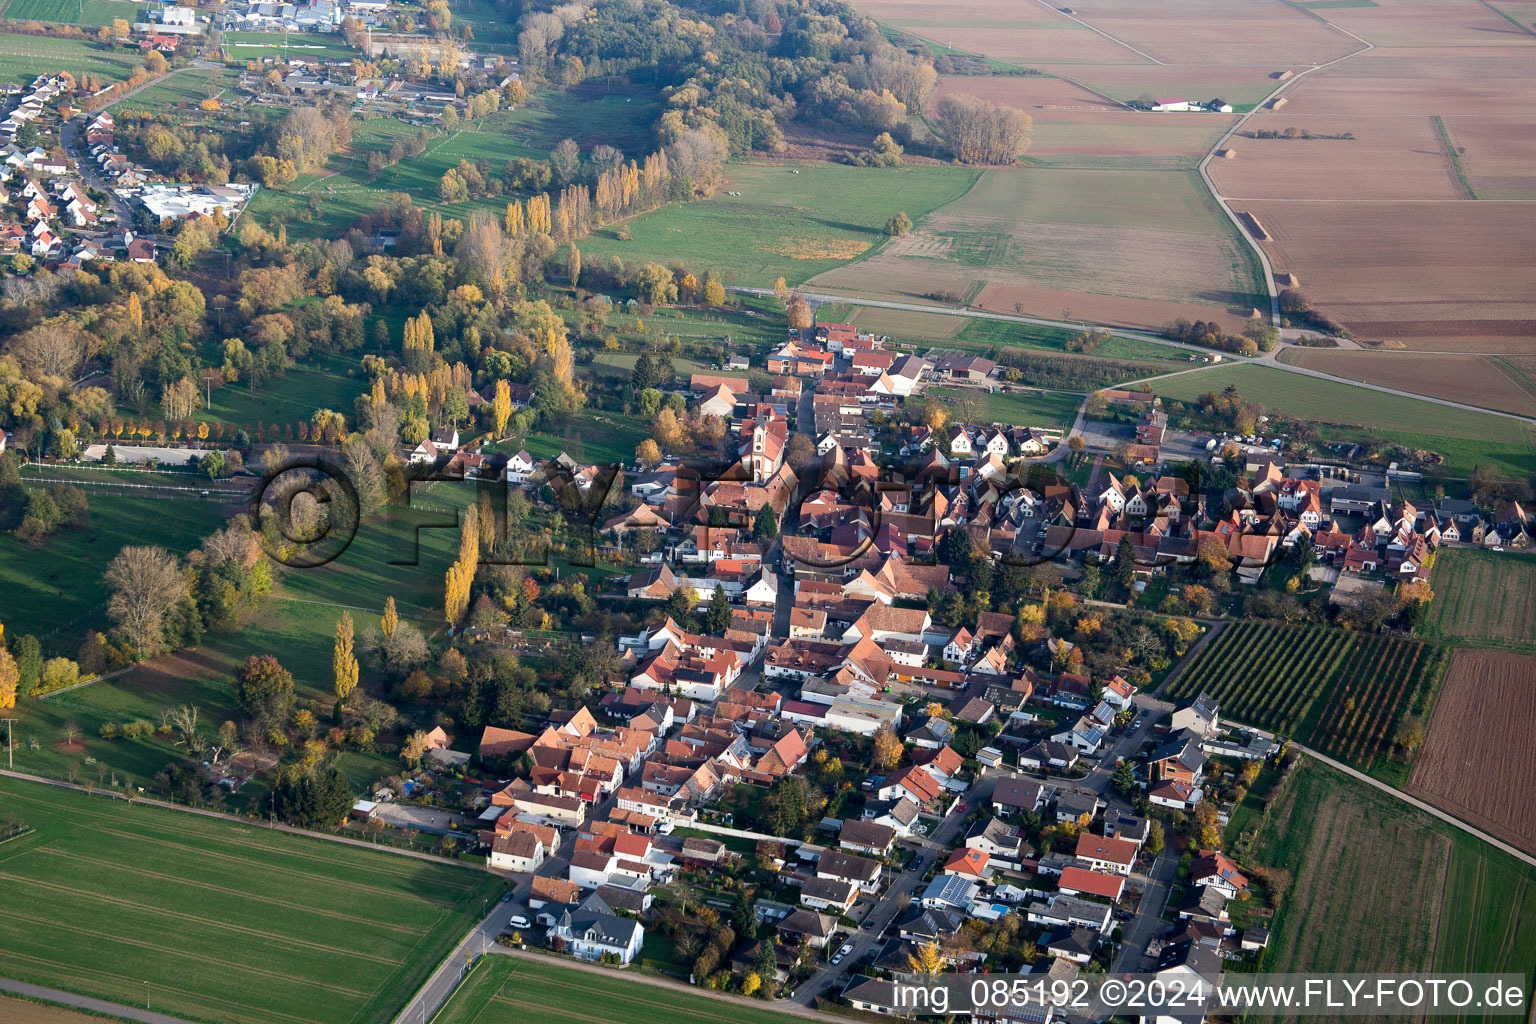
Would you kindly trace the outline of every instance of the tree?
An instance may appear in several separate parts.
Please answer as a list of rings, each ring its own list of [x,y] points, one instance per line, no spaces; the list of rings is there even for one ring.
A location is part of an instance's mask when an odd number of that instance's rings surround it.
[[[635,452],[636,462],[645,469],[649,470],[660,464],[662,460],[662,454],[658,445],[654,439],[646,439],[636,446]]]
[[[1195,806],[1192,822],[1192,838],[1200,850],[1219,850],[1221,842],[1221,831],[1216,804],[1213,799],[1207,798]]]
[[[907,959],[909,970],[913,973],[931,978],[941,973],[943,966],[943,957],[936,942],[930,941],[917,946],[913,952],[908,954]]]
[[[1086,443],[1081,434],[1073,434],[1068,441],[1068,447],[1071,452],[1076,453],[1082,451]]]
[[[808,303],[805,298],[796,292],[790,299],[787,305],[787,311],[788,327],[803,330],[812,326],[812,314]]]
[[[333,655],[334,691],[338,700],[343,702],[358,685],[359,667],[354,652],[354,624],[349,612],[344,611],[337,624]]]
[[[755,520],[753,530],[754,537],[760,540],[772,540],[778,536],[779,528],[777,516],[771,505],[765,503],[759,511]]]
[[[580,146],[575,140],[568,138],[558,143],[551,152],[549,158],[550,168],[557,183],[563,186],[572,183],[580,172],[581,162]]]
[[[306,828],[334,828],[340,825],[354,802],[354,797],[342,773],[335,765],[306,772],[298,764],[280,772],[273,788],[272,803],[274,815],[294,825]]]
[[[188,594],[188,581],[175,557],[161,547],[129,546],[123,548],[108,566],[105,578],[113,592],[108,604],[108,613],[126,640],[141,654],[154,651],[161,644],[166,614]]]
[[[19,669],[13,657],[0,642],[0,710],[6,710],[15,707],[19,687],[20,677]]]
[[[709,306],[716,307],[724,306],[726,302],[726,291],[722,282],[711,276],[705,281],[704,300]]]
[[[966,94],[949,94],[941,98],[936,105],[935,117],[940,135],[953,155],[963,163],[980,164],[1012,164],[1027,147],[1032,127],[1032,119],[1017,108],[999,104]]]
[[[1131,762],[1127,760],[1118,767],[1112,778],[1112,785],[1121,796],[1128,796],[1135,787],[1134,769]]]
[[[883,725],[873,736],[872,766],[881,771],[889,771],[899,763],[903,753],[903,744],[889,725]]]
[[[1395,734],[1395,742],[1409,751],[1417,750],[1425,743],[1426,729],[1422,716],[1409,716],[1404,718],[1398,727]]]
[[[1116,551],[1115,566],[1115,575],[1116,581],[1120,588],[1128,593],[1134,581],[1136,568],[1136,553],[1135,546],[1128,535],[1122,537]]]
[[[694,599],[694,589],[686,584],[676,588],[663,604],[663,609],[668,616],[681,623],[686,621],[692,611]]]
[[[781,276],[776,279],[773,286],[773,295],[780,306],[787,309],[791,298],[791,292],[786,282],[785,278]]]
[[[1150,822],[1148,838],[1143,848],[1147,854],[1153,856],[1161,852],[1165,844],[1164,828],[1161,821],[1154,819]]]
[[[495,386],[492,407],[496,437],[500,438],[505,436],[507,422],[511,418],[512,406],[509,383],[505,380],[497,380]]]
[[[381,627],[384,640],[389,641],[395,636],[399,621],[394,598],[390,596],[386,598]]]
[[[413,766],[419,765],[428,748],[428,734],[418,729],[410,735],[402,746],[401,755],[402,760]]]
[[[885,229],[887,236],[900,237],[909,234],[913,228],[913,223],[909,216],[903,211],[896,214],[887,220]]]
[[[717,635],[723,635],[730,624],[732,617],[732,609],[723,587],[717,585],[706,610],[705,620],[707,633]]]
[[[238,708],[248,717],[274,724],[287,722],[294,698],[294,681],[292,675],[272,655],[251,655],[235,673],[235,694]]]
[[[742,994],[751,996],[758,991],[762,984],[762,977],[755,971],[749,973],[743,978],[742,985]]]

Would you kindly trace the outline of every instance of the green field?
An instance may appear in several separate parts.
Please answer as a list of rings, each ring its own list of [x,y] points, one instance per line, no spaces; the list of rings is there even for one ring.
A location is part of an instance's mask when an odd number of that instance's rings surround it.
[[[1262,865],[1285,869],[1293,883],[1275,920],[1261,967],[1270,972],[1513,972],[1525,974],[1529,993],[1536,952],[1536,870],[1407,805],[1305,758],[1260,830],[1257,859]]]
[[[1424,629],[1425,634],[1485,645],[1525,649],[1536,647],[1536,556],[1511,552],[1493,552],[1469,548],[1442,548],[1437,554],[1431,583],[1435,594]]]
[[[361,369],[361,356],[347,355],[312,356],[309,362],[291,367],[281,376],[272,379],[253,391],[247,382],[228,384],[211,391],[212,410],[198,410],[195,418],[221,421],[241,428],[257,423],[289,425],[310,421],[318,409],[329,409],[343,413],[350,420],[355,418],[354,400],[367,391],[368,382]]]
[[[1362,769],[1390,776],[1400,773],[1400,763],[1391,759],[1393,729],[1404,713],[1426,713],[1428,700],[1444,668],[1444,649],[1439,645],[1326,627],[1291,627],[1258,622],[1230,623],[1188,666],[1168,692],[1177,699],[1207,693],[1220,701],[1223,717],[1297,739]]]
[[[884,224],[895,212],[904,211],[915,220],[963,194],[977,178],[977,171],[960,167],[911,166],[888,169],[857,168],[838,164],[734,163],[727,167],[726,180],[714,197],[706,201],[672,206],[622,224],[633,236],[625,242],[617,237],[618,226],[602,229],[580,245],[587,260],[611,256],[638,263],[652,261],[701,268],[730,268],[741,284],[767,287],[780,275],[793,285],[874,251],[885,241]]]
[[[222,525],[228,513],[213,502],[187,499],[108,496],[86,486],[91,522],[84,530],[61,529],[39,549],[29,546],[9,532],[0,532],[0,592],[5,593],[0,617],[9,636],[37,635],[47,653],[73,656],[87,630],[107,628],[105,606],[109,595],[102,578],[107,565],[126,543],[157,544],[179,554],[190,550]]]
[[[122,112],[139,110],[158,113],[182,103],[195,105],[210,97],[226,94],[238,80],[238,72],[228,68],[182,68],[167,76],[159,82],[136,93],[122,104]]]
[[[976,395],[982,403],[982,419],[989,423],[1001,423],[1013,426],[1031,426],[1066,429],[1072,425],[1084,396],[1076,393],[1032,390],[990,394],[972,389],[960,389],[933,387],[925,391],[925,398],[942,400],[951,399],[961,394]]]
[[[1155,392],[1167,399],[1192,402],[1202,394],[1235,385],[1244,397],[1290,416],[1319,423],[1323,439],[1353,441],[1373,438],[1438,452],[1444,456],[1447,472],[1462,476],[1481,464],[1522,478],[1536,471],[1536,431],[1524,421],[1452,407],[1254,365],[1225,365],[1165,378],[1152,383]]]
[[[296,32],[289,33],[283,32],[228,31],[223,34],[221,44],[228,60],[249,60],[288,55],[317,58],[350,60],[361,57],[360,51],[346,45],[339,35],[332,35]]]
[[[0,33],[0,80],[22,84],[28,83],[38,75],[49,72],[68,71],[78,77],[85,74],[97,75],[107,82],[127,79],[135,68],[143,65],[142,55],[135,51],[115,52],[87,40]]]
[[[0,6],[0,17],[17,21],[43,21],[89,27],[109,26],[115,19],[123,19],[131,23],[141,20],[140,14],[144,9],[143,5],[127,0],[11,0]]]
[[[6,880],[0,946],[8,977],[133,1005],[147,998],[154,1009],[194,1020],[254,1024],[381,1024],[390,1020],[498,893],[502,883],[486,874],[251,827],[236,820],[217,820],[0,778],[2,803],[33,831],[0,846],[0,876]]]
[[[464,982],[433,1019],[433,1024],[502,1024],[515,1019],[548,1024],[688,1024],[701,1021],[710,1024],[782,1024],[794,1018],[765,1006],[759,1007],[745,1000],[724,1000],[640,983],[616,971],[600,973],[569,968],[551,958],[548,962],[527,958],[492,955],[479,961]]]
[[[300,177],[286,191],[263,189],[252,202],[251,211],[263,220],[277,214],[290,218],[290,233],[298,237],[336,237],[356,216],[368,212],[390,191],[408,192],[419,207],[463,220],[475,209],[486,209],[501,218],[509,197],[486,198],[452,205],[439,202],[438,182],[444,173],[464,159],[488,162],[495,173],[512,157],[542,160],[565,137],[575,138],[586,151],[598,143],[619,147],[629,158],[642,159],[654,146],[645,127],[654,119],[654,92],[629,86],[606,89],[598,82],[574,88],[538,90],[520,109],[503,110],[449,130],[428,129],[430,140],[424,153],[383,170],[376,180],[369,180],[366,162],[371,151],[387,152],[396,140],[415,136],[422,130],[389,116],[375,116],[356,124],[348,150],[335,155],[322,171]],[[306,219],[309,193],[320,195],[323,213],[315,219]]]

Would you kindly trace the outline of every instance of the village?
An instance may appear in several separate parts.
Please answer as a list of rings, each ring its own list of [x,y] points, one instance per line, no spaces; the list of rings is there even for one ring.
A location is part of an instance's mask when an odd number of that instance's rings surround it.
[[[1223,846],[1223,830],[1251,785],[1279,786],[1295,762],[1281,737],[1224,721],[1219,703],[1203,692],[1175,702],[1158,692],[1221,612],[1199,580],[1220,572],[1241,592],[1271,573],[1296,572],[1353,608],[1385,589],[1421,583],[1441,545],[1524,548],[1531,524],[1518,504],[1490,519],[1469,501],[1415,504],[1317,468],[1288,471],[1276,445],[1172,437],[1158,401],[1142,391],[1100,391],[1095,402],[1126,436],[1101,442],[1126,469],[1077,484],[1065,475],[1078,452],[1057,431],[1008,425],[903,423],[899,403],[933,383],[992,388],[996,366],[983,358],[903,355],[849,324],[825,324],[793,334],[765,358],[772,389],[752,394],[746,358],[687,379],[689,407],[724,422],[738,461],[721,471],[676,458],[625,468],[480,452],[447,427],[404,454],[420,472],[502,486],[541,501],[572,487],[595,552],[633,565],[608,598],[661,608],[651,627],[617,640],[602,690],[580,707],[552,710],[536,730],[486,726],[476,736],[433,731],[419,789],[450,780],[467,807],[360,801],[355,826],[420,829],[475,844],[510,885],[500,943],[539,946],[614,965],[667,965],[706,985],[740,991],[746,977],[808,1007],[830,999],[864,1012],[894,1014],[893,984],[946,972],[1028,971],[1052,980],[1117,970],[1212,982],[1229,965],[1255,962],[1284,891]],[[1131,625],[1126,608],[1084,595],[1084,578],[1104,576],[1130,598],[1155,587],[1167,594],[1151,627]],[[1241,486],[1213,492],[1166,452],[1187,449],[1240,476]],[[982,610],[974,591],[1001,584],[1040,604],[1018,615]]]

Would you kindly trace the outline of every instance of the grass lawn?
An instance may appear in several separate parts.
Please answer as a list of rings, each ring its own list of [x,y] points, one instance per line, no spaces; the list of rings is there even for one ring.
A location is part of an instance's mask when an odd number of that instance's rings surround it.
[[[1068,428],[1074,421],[1084,396],[1075,393],[1048,391],[1023,391],[989,394],[966,388],[964,393],[977,395],[983,403],[983,420],[1011,425]],[[925,397],[943,399],[958,397],[962,392],[957,388],[930,388],[925,393]]]
[[[87,40],[0,33],[0,81],[27,84],[39,74],[66,70],[78,77],[84,74],[95,74],[107,82],[127,79],[134,68],[143,65],[142,56],[136,51],[115,51]]]
[[[179,554],[189,551],[222,525],[228,514],[215,503],[197,500],[108,496],[84,487],[88,494],[90,522],[84,530],[61,529],[42,547],[31,547],[9,532],[0,533],[0,594],[4,594],[0,616],[10,637],[35,634],[48,654],[73,656],[88,629],[105,629],[108,623],[104,609],[109,595],[102,578],[108,564],[123,546],[131,543],[159,545]]]
[[[615,462],[632,464],[636,445],[651,436],[650,424],[637,415],[584,409],[568,417],[549,432],[534,432],[523,438],[514,438],[489,446],[487,450],[511,454],[523,448],[538,459],[552,458],[564,451],[579,462],[603,465]],[[625,371],[621,354],[614,354],[614,364],[602,366],[602,372]],[[674,365],[680,373],[689,373],[682,360],[674,359]]]
[[[1374,438],[1441,453],[1449,473],[1461,477],[1480,464],[1523,478],[1536,471],[1536,431],[1521,421],[1303,376],[1262,366],[1230,365],[1183,374],[1152,382],[1153,390],[1166,399],[1192,401],[1207,392],[1218,392],[1234,384],[1244,397],[1291,416],[1319,422],[1323,439],[1353,441]]]
[[[1274,921],[1264,971],[1319,973],[1329,972],[1512,971],[1526,974],[1528,994],[1536,955],[1536,930],[1528,926],[1536,910],[1536,870],[1405,804],[1307,759],[1297,770],[1260,830],[1257,861],[1287,871],[1293,883]]]
[[[876,250],[886,239],[884,224],[896,211],[904,211],[915,220],[967,192],[979,172],[961,167],[915,166],[887,169],[857,168],[838,164],[734,163],[726,168],[726,181],[714,197],[706,201],[672,206],[599,231],[580,245],[587,260],[615,256],[631,262],[676,262],[701,270],[710,268],[731,269],[740,284],[766,287],[781,275],[792,285]],[[618,239],[619,227],[627,228],[633,237],[625,242]]]
[[[141,15],[146,6],[125,0],[10,0],[0,8],[0,17],[17,21],[43,21],[89,27],[109,26],[114,19],[122,19],[131,23],[144,20]]]
[[[559,963],[504,956],[483,957],[434,1019],[434,1024],[495,1024],[518,1018],[548,1024],[684,1024],[695,1022],[725,1024],[783,1024],[790,1017],[765,1005],[760,1008],[744,1001],[728,1001],[676,990],[637,983],[616,969],[608,975],[573,969]]]
[[[0,781],[4,805],[34,831],[0,846],[0,870],[7,892],[0,941],[9,977],[129,1004],[148,997],[156,1010],[196,1020],[258,1024],[369,1024],[389,1021],[502,887],[493,876],[172,811],[108,800],[9,779]]]

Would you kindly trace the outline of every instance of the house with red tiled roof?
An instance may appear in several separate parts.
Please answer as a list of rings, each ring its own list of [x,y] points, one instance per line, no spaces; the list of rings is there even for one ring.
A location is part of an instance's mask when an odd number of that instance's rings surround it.
[[[970,847],[961,847],[952,853],[941,869],[945,873],[956,874],[979,882],[989,878],[992,873],[988,865],[991,856],[986,852]]]
[[[1123,892],[1126,879],[1122,876],[1098,872],[1073,865],[1063,867],[1058,885],[1059,891],[1067,896],[1086,895],[1097,896],[1112,900],[1118,900]]]
[[[1086,833],[1079,834],[1075,852],[1076,859],[1089,869],[1121,875],[1129,875],[1136,860],[1137,844],[1129,840]]]
[[[1207,885],[1219,889],[1230,898],[1236,898],[1238,894],[1248,889],[1248,882],[1233,860],[1220,851],[1201,850],[1196,858],[1190,863],[1187,876],[1189,886]]]

